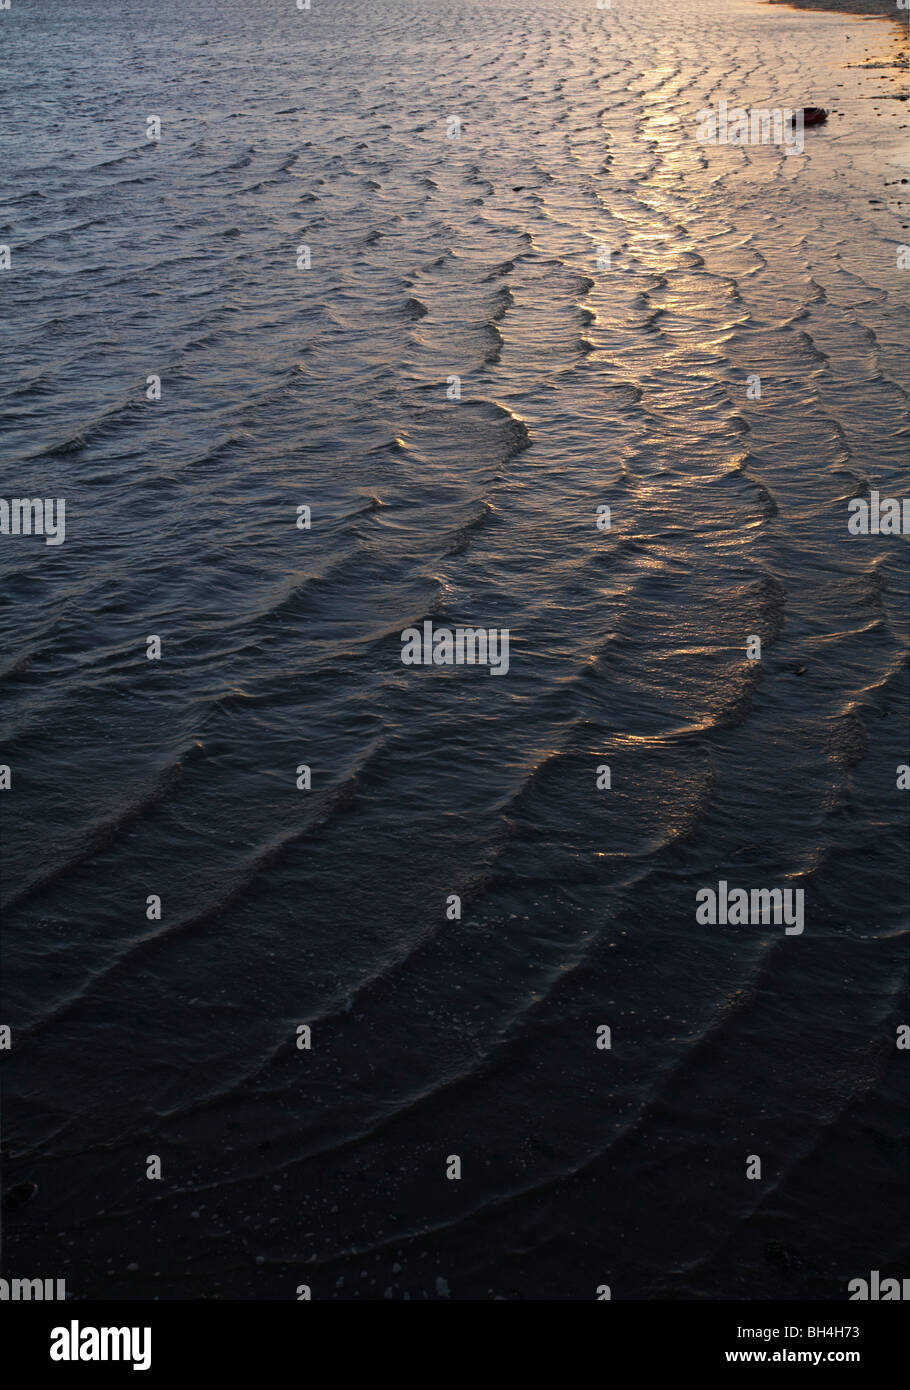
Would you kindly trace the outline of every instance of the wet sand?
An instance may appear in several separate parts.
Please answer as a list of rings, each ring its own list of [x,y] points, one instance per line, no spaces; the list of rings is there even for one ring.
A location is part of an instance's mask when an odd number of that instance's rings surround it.
[[[4,287],[27,332],[0,376],[11,490],[66,501],[66,545],[22,533],[0,545],[4,593],[14,601],[0,675],[15,800],[2,798],[3,1019],[16,1042],[3,1061],[4,1276],[65,1278],[71,1299],[295,1299],[304,1279],[316,1300],[592,1300],[603,1282],[620,1299],[844,1299],[851,1279],[907,1269],[905,1059],[893,1043],[906,1007],[908,798],[896,789],[910,702],[907,547],[902,536],[848,534],[851,499],[907,495],[908,397],[906,141],[890,25],[828,15],[709,0],[521,1],[462,7],[382,0],[313,7],[301,32],[286,0],[220,7],[189,0],[94,5],[75,1],[7,25],[8,75],[0,93],[13,265]],[[718,104],[832,109],[796,157],[771,144],[700,143],[699,110]],[[400,632],[426,620],[511,631],[510,672],[403,665]],[[721,882],[805,893],[805,930],[696,920],[696,893]],[[164,117],[157,148],[144,138],[150,109]]]
[[[898,10],[893,0],[767,0],[772,4],[785,4],[793,8],[835,11],[842,13],[886,17],[896,20],[906,32],[908,27],[907,12]]]

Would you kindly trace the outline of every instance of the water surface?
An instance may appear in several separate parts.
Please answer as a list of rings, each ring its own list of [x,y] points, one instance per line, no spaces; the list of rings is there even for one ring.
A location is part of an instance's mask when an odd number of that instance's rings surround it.
[[[5,1219],[5,1270],[65,1277],[73,1297],[291,1298],[305,1280],[318,1298],[589,1298],[606,1282],[616,1298],[836,1298],[872,1267],[893,1274],[906,1246],[904,1068],[893,1044],[907,972],[907,797],[894,784],[907,752],[907,546],[901,537],[848,537],[849,498],[906,493],[908,324],[900,102],[890,70],[849,65],[889,53],[892,25],[741,3],[547,0],[436,5],[427,0],[236,3],[78,3],[4,14],[6,210],[4,496],[66,497],[66,544],[4,537],[4,742],[15,790],[3,800],[4,1010],[16,1036],[3,1087],[7,1183],[38,1181],[36,1199]],[[803,153],[698,145],[695,112],[721,99],[739,105],[832,107]],[[510,629],[510,672],[402,666],[400,631],[425,620]],[[719,881],[805,890],[806,931],[696,925],[694,891]],[[763,1157],[763,1182],[744,1179],[751,1153]],[[163,1181],[145,1180],[147,1155],[162,1157]],[[450,1154],[463,1159],[462,1182],[444,1179]]]

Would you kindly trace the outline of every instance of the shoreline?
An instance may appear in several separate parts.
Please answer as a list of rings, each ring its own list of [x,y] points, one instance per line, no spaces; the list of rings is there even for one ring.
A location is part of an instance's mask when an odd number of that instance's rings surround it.
[[[898,10],[894,0],[764,0],[768,5],[791,8],[796,11],[825,12],[863,19],[887,19],[896,23],[900,31],[899,37],[892,27],[890,41],[885,44],[874,58],[868,54],[865,62],[848,66],[882,67],[904,75],[910,67],[910,26],[908,26],[907,11]],[[900,100],[906,100],[906,96],[889,93]],[[878,31],[884,37],[885,31]]]
[[[894,0],[768,0],[768,3],[778,5],[783,4],[794,8],[805,9],[824,10],[861,15],[894,18],[903,25],[902,15],[908,12],[898,10]]]
[[[766,0],[771,5],[785,5],[795,9],[825,11],[868,17],[888,18],[898,23],[906,39],[908,31],[907,12],[898,10],[893,0]]]

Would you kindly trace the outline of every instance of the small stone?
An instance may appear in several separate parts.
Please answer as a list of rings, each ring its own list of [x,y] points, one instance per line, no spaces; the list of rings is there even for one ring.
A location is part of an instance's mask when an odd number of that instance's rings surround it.
[[[22,1207],[34,1197],[38,1190],[37,1183],[30,1181],[26,1181],[16,1185],[6,1193],[6,1206],[10,1209],[17,1209]]]

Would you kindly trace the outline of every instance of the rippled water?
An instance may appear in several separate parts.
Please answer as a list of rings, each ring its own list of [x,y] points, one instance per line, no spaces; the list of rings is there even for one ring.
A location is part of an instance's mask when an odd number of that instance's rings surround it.
[[[291,1297],[304,1274],[318,1297],[588,1298],[606,1281],[616,1297],[844,1297],[846,1280],[901,1256],[903,1073],[896,1047],[907,945],[907,799],[894,785],[907,751],[907,539],[847,536],[849,498],[906,493],[908,322],[900,104],[889,71],[851,66],[890,49],[892,25],[714,0],[433,4],[428,0],[237,3],[78,3],[2,15],[9,79],[2,98],[12,272],[5,274],[4,496],[66,497],[66,544],[4,536],[4,730],[14,789],[3,800],[4,1013],[15,1029],[5,1080],[6,1182],[38,1181],[38,1195],[5,1221],[5,1264],[16,1273],[65,1275],[74,1297]],[[697,144],[695,111],[716,102],[834,108],[826,129],[806,132],[805,155]],[[400,630],[424,620],[510,629],[510,672],[402,666]],[[806,931],[695,925],[694,892],[718,881],[805,889]],[[763,1182],[744,1180],[750,1153],[763,1157]],[[147,1155],[161,1155],[164,1180],[145,1181]],[[612,1051],[594,1048],[597,1025],[612,1027]],[[465,1165],[461,1183],[444,1179],[449,1154]],[[296,1049],[297,1024],[312,1025],[312,1050]],[[762,662],[745,658],[749,634],[763,638]],[[448,895],[463,897],[462,921],[446,920]],[[599,764],[610,764],[612,791],[595,790]]]

